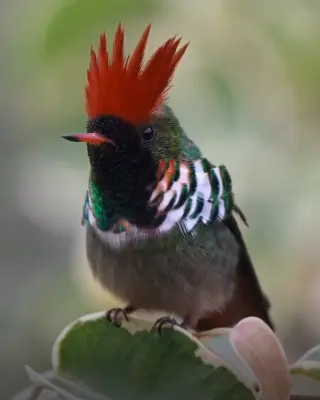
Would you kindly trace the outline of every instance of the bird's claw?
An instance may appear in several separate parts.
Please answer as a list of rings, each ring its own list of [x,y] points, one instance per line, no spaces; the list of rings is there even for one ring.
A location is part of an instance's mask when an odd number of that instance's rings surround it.
[[[157,330],[159,334],[161,334],[162,328],[166,325],[167,325],[173,328],[174,326],[178,326],[182,328],[187,329],[187,327],[185,323],[185,321],[179,322],[174,318],[170,316],[165,316],[158,319],[157,319],[152,328],[151,331]]]
[[[124,319],[127,321],[129,321],[129,319],[126,310],[122,308],[112,308],[106,312],[106,319],[113,324],[118,327],[120,327]]]

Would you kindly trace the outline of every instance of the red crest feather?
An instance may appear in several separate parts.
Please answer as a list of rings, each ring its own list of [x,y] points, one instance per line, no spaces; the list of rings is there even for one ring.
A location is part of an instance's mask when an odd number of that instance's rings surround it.
[[[91,63],[88,72],[88,82],[86,88],[86,109],[89,117],[92,118],[108,114],[120,117],[136,125],[149,122],[152,116],[163,104],[167,97],[173,75],[178,64],[188,47],[188,43],[178,50],[181,38],[172,37],[156,50],[148,62],[144,65],[144,56],[151,25],[148,25],[132,55],[124,59],[124,31],[120,23],[115,36],[112,58],[107,50],[107,39],[105,34],[101,35],[99,53],[95,53],[92,48],[91,53]]]

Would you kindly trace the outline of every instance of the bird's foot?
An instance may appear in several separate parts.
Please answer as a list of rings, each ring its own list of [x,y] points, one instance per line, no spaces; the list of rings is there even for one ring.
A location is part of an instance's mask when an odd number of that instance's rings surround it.
[[[128,314],[132,313],[135,309],[130,306],[128,306],[124,308],[113,308],[107,311],[106,314],[106,319],[113,324],[118,327],[120,327],[123,321],[124,320],[129,321]]]
[[[183,322],[179,322],[174,318],[169,316],[165,316],[158,319],[157,319],[152,328],[151,331],[157,330],[160,335],[162,330],[162,329],[164,326],[168,326],[173,328],[174,326],[178,326],[184,329],[188,329],[187,322],[186,320],[181,321]]]

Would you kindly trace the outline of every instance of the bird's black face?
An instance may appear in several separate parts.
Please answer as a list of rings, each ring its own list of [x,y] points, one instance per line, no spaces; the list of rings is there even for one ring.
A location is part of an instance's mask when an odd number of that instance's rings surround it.
[[[134,125],[120,118],[109,116],[101,116],[88,121],[87,128],[88,135],[92,134],[97,135],[101,141],[98,145],[88,142],[88,153],[91,164],[93,164],[98,161],[98,158],[109,159],[110,164],[118,159],[128,158],[132,160],[137,157],[141,149],[141,142],[139,134]]]
[[[137,151],[141,148],[141,140],[138,132],[134,125],[120,118],[112,116],[101,116],[89,120],[87,124],[87,133],[67,135],[62,137],[70,141],[88,143],[89,146],[98,147],[100,151],[104,151],[108,152],[113,151],[119,151],[126,154],[128,152],[133,153]]]
[[[100,144],[102,149],[106,150],[110,149],[110,146],[123,152],[134,152],[139,150],[141,145],[140,138],[138,132],[134,126],[130,123],[120,118],[111,116],[102,116],[89,120],[87,126],[87,130],[88,134],[94,133],[101,137],[101,142]]]
[[[98,164],[102,161],[109,163],[116,162],[116,159],[131,158],[132,160],[139,155],[140,150],[142,150],[142,142],[138,130],[130,123],[120,118],[106,115],[91,119],[87,124],[87,133],[62,136],[69,141],[88,143],[88,153],[91,165]]]
[[[116,214],[140,225],[148,226],[153,219],[156,211],[155,207],[149,207],[150,191],[156,183],[157,164],[154,160],[150,151],[145,145],[145,139],[136,127],[123,119],[110,116],[103,116],[89,120],[87,126],[87,133],[64,136],[67,140],[87,143],[88,153],[91,166],[90,179],[99,189],[106,202],[105,207],[113,210]]]
[[[155,174],[157,165],[153,158],[150,149],[145,144],[143,137],[138,128],[129,122],[117,117],[106,115],[93,118],[87,122],[87,133],[75,134],[64,136],[62,137],[70,141],[87,143],[88,154],[92,170],[92,175],[100,178],[104,181],[123,180],[129,175],[146,181],[146,184],[155,179]]]

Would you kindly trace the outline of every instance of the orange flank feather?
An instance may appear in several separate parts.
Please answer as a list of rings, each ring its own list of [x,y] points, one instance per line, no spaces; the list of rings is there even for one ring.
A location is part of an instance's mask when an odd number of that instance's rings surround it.
[[[168,188],[170,184],[170,183],[173,179],[173,177],[176,171],[176,167],[175,162],[172,158],[170,161],[169,159],[169,167],[166,172],[166,182]]]
[[[189,43],[177,50],[182,38],[170,37],[163,45],[159,47],[148,61],[144,64],[144,57],[151,26],[148,25],[132,55],[125,59],[124,52],[124,31],[120,23],[115,36],[112,56],[108,53],[106,35],[102,34],[100,40],[100,48],[98,54],[91,48],[91,63],[88,72],[88,82],[86,88],[86,108],[89,118],[107,115],[113,115],[124,119],[136,125],[150,122],[154,113],[161,108],[167,97],[173,75],[178,64],[185,52]]]

